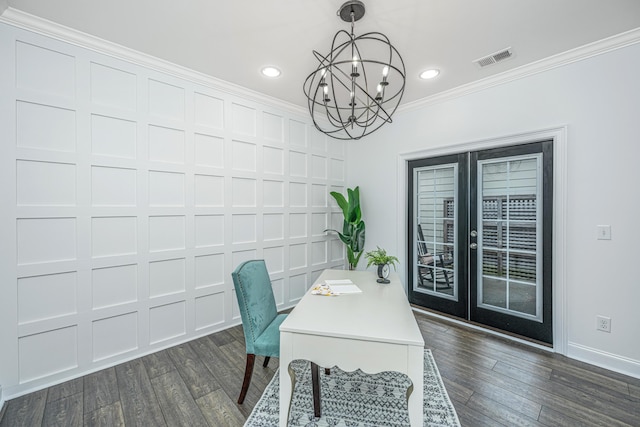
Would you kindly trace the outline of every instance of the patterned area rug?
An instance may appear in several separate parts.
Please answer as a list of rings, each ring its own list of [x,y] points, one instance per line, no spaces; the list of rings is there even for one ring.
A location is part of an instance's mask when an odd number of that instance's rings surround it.
[[[291,365],[296,373],[296,384],[294,390],[289,426],[326,427],[340,426],[359,427],[382,426],[408,426],[409,422],[406,395],[407,390],[411,383],[406,375],[395,372],[384,372],[372,375],[365,374],[361,371],[347,372],[333,367],[329,376],[324,374],[324,369],[320,369],[322,412],[322,418],[314,418],[311,390],[311,373],[309,361],[295,360]],[[455,410],[449,398],[430,350],[424,350],[424,426],[434,427],[439,426],[460,426]],[[276,373],[245,424],[245,427],[269,427],[278,426],[279,408],[279,372]]]

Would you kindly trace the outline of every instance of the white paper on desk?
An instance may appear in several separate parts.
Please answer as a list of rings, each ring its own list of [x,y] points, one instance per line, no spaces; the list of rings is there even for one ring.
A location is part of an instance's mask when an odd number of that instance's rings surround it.
[[[349,279],[327,279],[329,280],[325,280],[325,283],[330,286],[337,285],[342,285],[353,284],[353,282]]]
[[[332,292],[336,294],[345,294],[360,293],[363,291],[349,279],[341,279],[337,280],[325,280],[325,283],[330,286]]]

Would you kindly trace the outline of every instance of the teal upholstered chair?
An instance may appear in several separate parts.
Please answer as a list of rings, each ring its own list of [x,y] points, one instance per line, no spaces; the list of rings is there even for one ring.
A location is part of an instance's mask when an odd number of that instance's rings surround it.
[[[269,275],[264,260],[250,260],[239,265],[232,274],[233,281],[240,310],[245,339],[247,358],[244,379],[238,402],[242,404],[250,384],[256,355],[265,357],[263,368],[268,365],[270,357],[279,357],[280,343],[279,327],[285,318],[287,314],[278,314]]]

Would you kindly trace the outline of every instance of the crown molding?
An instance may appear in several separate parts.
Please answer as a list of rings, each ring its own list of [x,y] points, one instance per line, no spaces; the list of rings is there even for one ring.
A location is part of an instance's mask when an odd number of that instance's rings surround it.
[[[450,89],[413,102],[401,105],[398,109],[397,113],[412,111],[431,105],[474,93],[492,87],[547,71],[596,56],[640,42],[640,26],[638,28],[591,43],[582,46],[514,69]]]
[[[126,61],[199,84],[216,89],[229,94],[243,97],[253,101],[270,105],[298,115],[306,116],[308,112],[306,108],[279,99],[152,56],[21,11],[7,6],[7,0],[0,0],[0,21],[4,23],[100,53],[117,59]],[[594,42],[508,71],[466,84],[399,106],[396,113],[404,113],[449,100],[550,70],[640,42],[640,27],[635,29]]]
[[[239,96],[252,101],[269,105],[291,113],[306,116],[307,112],[305,108],[223,80],[132,49],[27,13],[8,6],[2,13],[2,8],[7,0],[0,0],[0,21],[10,25],[102,54],[125,61],[198,84],[212,88],[231,95]]]

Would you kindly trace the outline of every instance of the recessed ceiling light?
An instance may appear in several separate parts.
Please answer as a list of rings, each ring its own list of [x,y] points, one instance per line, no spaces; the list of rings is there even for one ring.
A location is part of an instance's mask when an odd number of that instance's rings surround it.
[[[430,79],[434,78],[439,75],[440,71],[441,70],[435,69],[428,69],[430,70],[426,70],[420,73],[420,78],[423,79]]]
[[[280,76],[281,72],[279,69],[273,66],[267,66],[262,68],[261,72],[264,76],[268,77],[273,78]]]

